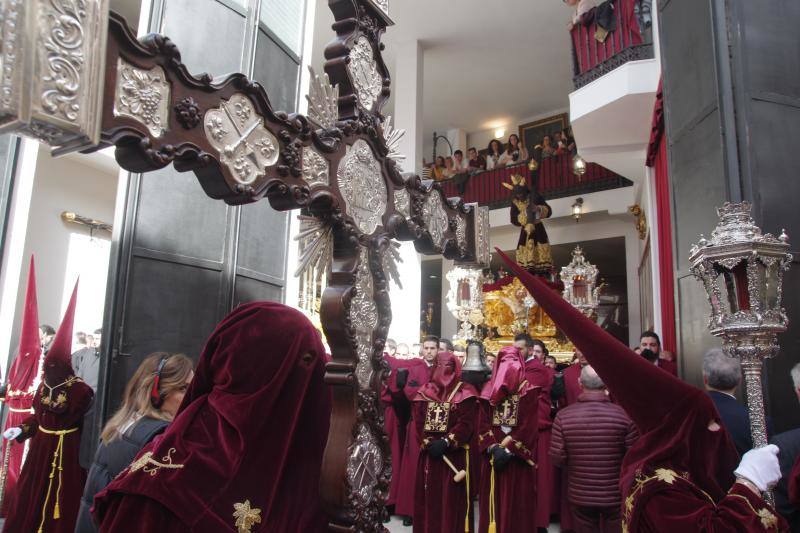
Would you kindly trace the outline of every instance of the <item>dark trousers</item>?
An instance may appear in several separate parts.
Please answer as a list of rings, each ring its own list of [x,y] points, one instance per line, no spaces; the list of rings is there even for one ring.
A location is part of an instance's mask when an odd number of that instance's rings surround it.
[[[621,532],[621,519],[619,506],[611,507],[596,507],[578,506],[572,505],[574,525],[575,533],[617,533]]]

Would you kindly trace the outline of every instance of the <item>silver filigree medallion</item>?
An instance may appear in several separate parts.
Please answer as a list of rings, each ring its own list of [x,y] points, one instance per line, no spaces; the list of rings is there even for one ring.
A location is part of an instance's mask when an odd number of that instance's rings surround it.
[[[441,196],[436,192],[431,192],[423,205],[422,213],[424,222],[434,245],[442,250],[444,243],[444,236],[448,228],[448,218],[441,201]]]
[[[372,46],[366,36],[359,36],[349,54],[348,70],[357,94],[360,105],[369,111],[373,111],[377,99],[382,89],[382,78],[378,70]]]
[[[302,169],[303,177],[309,186],[329,185],[329,162],[312,148],[307,147],[303,149],[303,162]]]
[[[113,111],[114,116],[122,116],[131,118],[143,124],[154,137],[160,137],[165,133],[168,121],[168,109],[170,98],[170,88],[162,68],[157,66],[149,70],[138,69],[119,58],[117,65],[117,79]]]
[[[279,144],[275,136],[266,129],[263,119],[256,112],[251,101],[244,94],[236,93],[228,101],[223,100],[218,108],[211,109],[205,113],[204,120],[206,135],[209,142],[220,154],[220,161],[228,167],[237,182],[247,186],[266,173],[266,168],[276,164],[279,154]]]
[[[349,451],[346,470],[348,482],[354,494],[361,505],[368,505],[373,498],[373,493],[376,487],[383,468],[384,460],[376,439],[365,423],[358,426],[356,437]]]
[[[456,230],[455,229],[457,244],[460,249],[465,250],[467,246],[467,223],[464,215],[459,215],[455,218]]]
[[[365,234],[372,234],[377,228],[388,203],[388,193],[382,173],[381,166],[368,143],[362,139],[358,139],[349,149],[340,162],[337,175],[339,189],[345,202],[347,214],[351,216],[357,227]]]

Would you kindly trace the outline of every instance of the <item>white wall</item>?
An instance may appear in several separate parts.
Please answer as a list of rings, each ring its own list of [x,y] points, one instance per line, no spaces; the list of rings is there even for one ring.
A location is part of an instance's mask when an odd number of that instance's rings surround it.
[[[35,254],[40,324],[46,323],[58,328],[76,278],[81,277],[75,325],[75,330],[92,331],[102,326],[110,237],[108,232],[98,232],[91,243],[88,227],[65,223],[60,216],[64,210],[109,223],[113,223],[117,184],[117,173],[106,168],[102,168],[89,159],[84,161],[70,157],[55,159],[43,148],[39,148],[24,247],[24,258],[18,290],[14,331],[18,332],[27,276],[27,260],[31,254]]]

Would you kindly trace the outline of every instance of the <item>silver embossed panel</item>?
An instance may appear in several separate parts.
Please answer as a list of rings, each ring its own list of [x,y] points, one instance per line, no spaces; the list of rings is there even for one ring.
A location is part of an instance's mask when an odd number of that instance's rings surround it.
[[[167,127],[170,97],[170,88],[162,68],[157,66],[149,70],[138,69],[119,58],[117,66],[117,79],[113,110],[114,116],[122,116],[132,118],[145,126],[154,137],[161,137],[165,132]]]
[[[345,202],[347,214],[352,217],[357,227],[365,234],[372,234],[377,228],[388,203],[388,195],[380,164],[375,157],[369,144],[364,139],[360,139],[348,148],[347,152],[340,162],[337,174],[339,190]]]
[[[448,220],[447,215],[442,204],[440,195],[434,191],[427,198],[423,206],[422,214],[427,229],[431,236],[432,241],[435,246],[439,248],[443,248],[444,239],[444,235],[448,228]]]
[[[349,55],[348,69],[360,104],[369,111],[373,110],[378,96],[382,89],[382,79],[377,67],[372,46],[369,41],[365,36],[360,36],[356,41]]]
[[[394,202],[395,210],[407,218],[411,216],[410,211],[410,195],[406,189],[400,189],[394,191]]]
[[[369,266],[369,254],[366,248],[360,247],[355,285],[356,293],[350,303],[349,316],[356,342],[356,347],[358,360],[356,368],[356,374],[361,388],[369,390],[372,373],[372,344],[373,332],[378,324],[378,311],[374,299],[374,291],[373,278]]]
[[[303,149],[303,163],[302,167],[303,177],[310,186],[329,185],[329,162],[312,148],[307,147]]]
[[[259,177],[265,175],[265,169],[277,162],[279,154],[279,145],[277,139],[265,128],[263,119],[256,112],[250,100],[244,94],[236,93],[228,101],[222,100],[220,107],[207,111],[204,117],[204,124],[206,136],[210,143],[219,153],[221,162],[227,166],[237,181],[242,184],[251,184]]]
[[[374,435],[365,424],[360,424],[355,439],[349,451],[346,471],[348,480],[353,492],[360,504],[367,505],[371,500],[380,475],[383,469],[384,459]]]

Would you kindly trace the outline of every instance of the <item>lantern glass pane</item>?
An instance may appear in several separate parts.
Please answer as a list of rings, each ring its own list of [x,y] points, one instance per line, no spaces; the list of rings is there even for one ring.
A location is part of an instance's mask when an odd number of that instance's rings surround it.
[[[766,266],[759,262],[760,270],[764,272],[764,282],[762,286],[764,295],[764,310],[777,308],[779,304],[778,300],[779,296],[778,292],[779,270],[779,264],[776,260],[771,266]]]
[[[732,272],[719,265],[715,265],[715,270],[717,274],[716,284],[719,289],[720,296],[719,307],[720,312],[724,317],[732,313],[738,311],[734,278]]]

